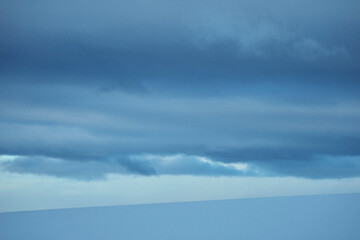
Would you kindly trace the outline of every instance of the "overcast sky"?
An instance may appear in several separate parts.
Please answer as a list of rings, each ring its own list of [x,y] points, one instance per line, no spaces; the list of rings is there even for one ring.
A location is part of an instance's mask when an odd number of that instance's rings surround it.
[[[154,177],[184,179],[191,176],[212,181],[217,177],[227,177],[232,180],[281,177],[317,181],[343,179],[356,181],[360,175],[360,3],[356,0],[305,0],[203,1],[116,1],[110,0],[18,1],[2,0],[0,4],[0,166],[2,176],[53,177],[91,183],[109,180],[109,173],[130,179],[136,176],[148,178]],[[1,185],[9,185],[13,178],[3,178]],[[337,193],[342,189],[331,188]]]

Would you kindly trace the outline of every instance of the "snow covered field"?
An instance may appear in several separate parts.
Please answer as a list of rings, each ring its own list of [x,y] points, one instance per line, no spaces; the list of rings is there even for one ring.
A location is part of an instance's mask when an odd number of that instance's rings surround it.
[[[31,239],[35,240],[66,239],[86,240],[97,239],[105,240],[116,239],[165,239],[169,240],[184,239],[244,239],[248,240],[257,239],[288,239],[294,240],[298,239],[355,240],[360,239],[360,194],[345,194],[337,195],[282,197],[212,201],[138,205],[69,209],[0,213],[0,239],[7,240],[22,240]]]

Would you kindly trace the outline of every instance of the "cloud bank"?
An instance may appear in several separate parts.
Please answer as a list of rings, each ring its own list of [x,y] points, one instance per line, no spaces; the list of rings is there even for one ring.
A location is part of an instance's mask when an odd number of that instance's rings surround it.
[[[240,2],[229,0],[223,1],[171,2],[159,0],[150,2],[136,1],[66,1],[56,1],[1,1],[0,29],[3,34],[0,45],[0,156],[19,156],[12,161],[1,162],[1,168],[5,171],[51,175],[84,179],[103,178],[109,173],[152,175],[169,175],[294,176],[313,178],[339,178],[359,176],[360,112],[360,48],[360,6],[358,1],[278,1],[272,4],[262,0]]]

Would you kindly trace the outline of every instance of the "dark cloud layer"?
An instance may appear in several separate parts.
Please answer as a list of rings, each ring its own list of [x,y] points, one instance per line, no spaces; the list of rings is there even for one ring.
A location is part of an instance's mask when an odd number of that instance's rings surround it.
[[[359,176],[360,112],[360,46],[360,4],[356,0],[338,1],[262,1],[164,1],[38,1],[1,1],[0,6],[0,131],[0,154],[22,156],[15,161],[6,163],[3,168],[9,171],[91,178],[104,176],[108,173],[134,174],[251,175],[287,175],[318,178]],[[184,154],[167,167],[144,156],[174,156]],[[235,163],[248,164],[248,172],[237,170]],[[89,169],[83,175],[81,168]]]
[[[230,176],[240,176],[255,175],[253,169],[248,169],[246,165],[226,164],[215,162],[203,157],[182,155],[171,155],[167,156],[142,154],[144,155],[123,156],[112,157],[102,161],[77,161],[35,156],[2,156],[0,159],[0,170],[17,173],[47,175],[85,180],[89,180],[106,179],[107,174],[126,174],[151,176],[156,175],[183,175]]]

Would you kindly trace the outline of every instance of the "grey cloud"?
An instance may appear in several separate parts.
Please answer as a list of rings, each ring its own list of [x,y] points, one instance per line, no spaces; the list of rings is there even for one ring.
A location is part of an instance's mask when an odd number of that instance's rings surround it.
[[[115,164],[104,163],[91,161],[87,161],[86,163],[79,161],[68,161],[54,158],[38,157],[19,157],[12,161],[0,162],[0,168],[4,171],[26,174],[50,175],[58,177],[74,178],[84,180],[88,180],[105,179],[105,174],[111,172],[121,172],[124,174],[127,172],[122,168]]]
[[[3,6],[7,11],[2,15],[5,34],[0,43],[0,56],[2,81],[19,81],[28,82],[31,75],[31,82],[59,82],[85,84],[95,84],[102,90],[121,89],[143,92],[149,90],[144,86],[171,85],[186,92],[189,87],[203,88],[214,82],[224,90],[230,82],[238,82],[237,90],[254,81],[269,82],[281,85],[285,81],[328,84],[329,80],[337,82],[337,87],[344,82],[349,83],[351,89],[358,89],[359,65],[358,44],[359,32],[340,28],[339,24],[349,26],[349,29],[359,29],[360,21],[355,16],[359,6],[352,1],[345,4],[341,1],[329,1],[326,5],[328,11],[322,11],[324,3],[279,1],[276,5],[260,0],[255,3],[248,3],[209,1],[173,3],[166,1],[151,1],[153,3],[121,1],[75,1],[50,2],[34,1],[30,7],[26,1],[20,1],[16,3],[4,1]],[[301,17],[296,14],[305,6],[311,6]],[[312,60],[310,64],[302,60]],[[258,8],[263,4],[267,8]]]
[[[122,157],[124,158],[117,159],[116,162],[120,164],[120,165],[124,167],[130,172],[143,175],[153,175],[157,174],[157,170],[154,167],[152,163],[141,159],[135,159],[127,157]]]
[[[280,148],[276,149],[272,148],[252,148],[208,153],[210,157],[222,161],[236,163],[236,162],[247,163],[265,175],[276,176],[293,176],[317,179],[322,178],[333,178],[356,177],[360,176],[360,153],[357,147],[359,143],[359,139],[351,139],[348,141],[341,139],[335,144],[332,144],[323,140],[323,144],[326,145],[326,149],[302,149],[303,145],[292,149],[288,147]]]
[[[304,39],[298,41],[294,43],[293,47],[295,51],[295,54],[306,61],[312,61],[316,60],[320,58],[334,58],[346,60],[349,56],[348,52],[344,48],[340,48],[336,47],[330,49],[325,47],[321,45],[316,41],[312,39]]]
[[[295,159],[274,159],[270,158],[250,162],[244,161],[235,163],[226,163],[218,162],[206,157],[186,155],[182,154],[170,155],[157,155],[141,154],[121,157],[113,157],[109,159],[101,161],[70,161],[57,158],[21,156],[6,156],[12,160],[5,160],[0,155],[0,169],[3,171],[26,174],[46,175],[84,180],[91,180],[106,179],[108,174],[129,174],[153,176],[158,175],[180,175],[225,176],[291,176],[311,178],[315,179],[322,178],[333,178],[356,177],[360,176],[360,160],[359,156],[328,156],[322,155],[314,156],[311,160],[307,158]]]
[[[279,1],[272,3],[262,0],[241,2],[229,0],[189,1],[83,1],[5,1],[0,2],[0,29],[3,34],[0,43],[0,154],[4,154],[61,159],[69,166],[91,162],[99,165],[99,175],[103,175],[111,164],[119,166],[120,172],[149,175],[163,174],[226,175],[238,175],[237,170],[225,165],[244,162],[268,169],[269,173],[313,177],[318,173],[318,177],[354,176],[354,172],[344,170],[344,174],[335,174],[335,168],[345,169],[346,165],[330,164],[331,171],[321,171],[318,156],[341,159],[345,156],[359,157],[359,122],[360,30],[359,5],[357,0],[305,1]],[[156,161],[130,158],[141,154],[172,155],[180,153],[189,156],[201,156],[211,158],[212,164],[195,157],[183,157],[168,168]],[[311,169],[313,164],[315,170],[310,175],[290,168]],[[39,159],[40,163],[51,173],[51,167]],[[21,160],[12,169],[23,169]],[[117,161],[113,156],[122,156]]]
[[[141,161],[148,161],[152,163],[158,174],[183,175],[181,174],[194,175],[204,175],[217,176],[228,175],[232,176],[241,175],[249,175],[253,173],[249,170],[244,167],[244,169],[238,169],[235,165],[231,164],[224,164],[220,162],[216,162],[209,159],[205,157],[186,155],[182,154],[170,155],[148,155],[143,155],[135,156],[135,159],[140,159],[145,158]]]
[[[24,102],[27,97],[19,101],[3,96],[0,127],[2,134],[0,138],[0,154],[42,156],[67,160],[70,166],[72,161],[89,161],[98,162],[105,165],[119,163],[124,170],[136,174],[152,175],[161,174],[236,175],[238,171],[220,164],[246,163],[271,169],[271,162],[279,173],[296,174],[288,169],[284,170],[274,166],[296,166],[297,162],[305,164],[298,164],[311,170],[313,162],[316,166],[318,161],[316,156],[320,155],[336,157],[347,156],[359,156],[359,120],[360,116],[358,103],[350,102],[318,104],[289,103],[264,101],[256,98],[225,97],[217,98],[182,98],[165,96],[143,95],[124,93],[108,93],[104,94],[84,88],[64,88],[58,87],[45,89],[32,89],[39,100],[32,100],[31,105]],[[128,156],[141,154],[172,155],[182,153],[189,156],[200,156],[209,157],[213,162],[212,166],[196,158],[186,157],[180,158],[169,167],[139,158],[133,159]],[[66,100],[54,103],[41,100],[50,98],[46,95],[41,96],[43,90],[55,98],[65,93]],[[121,156],[118,161],[113,156]],[[324,177],[333,175],[326,173]],[[73,101],[67,103],[68,98]],[[334,167],[343,167],[335,164]]]
[[[106,179],[106,175],[112,173],[121,174],[152,175],[156,174],[150,163],[138,160],[134,160],[127,157],[118,157],[105,160],[107,161],[75,160],[69,160],[58,158],[53,158],[38,156],[14,156],[11,161],[0,161],[0,168],[4,171],[26,174],[49,175],[59,177],[72,178],[82,180],[91,180]]]
[[[58,177],[73,178],[81,180],[89,180],[106,179],[107,174],[126,174],[145,175],[149,176],[154,175],[201,175],[220,176],[229,175],[231,176],[252,174],[250,170],[238,169],[234,166],[230,164],[225,164],[214,162],[208,159],[205,162],[203,157],[180,155],[151,155],[141,154],[143,155],[121,156],[123,157],[116,156],[100,161],[84,161],[66,160],[58,158],[53,158],[37,156],[5,156],[7,157],[0,156],[0,169],[3,171],[26,174],[50,175]]]
[[[275,175],[286,176],[293,176],[309,178],[318,179],[325,178],[329,178],[360,177],[360,156],[358,155],[356,156],[314,156],[312,160],[310,161],[299,160],[295,161],[272,161],[271,163],[264,161],[258,164],[259,168],[263,169],[267,172]]]

